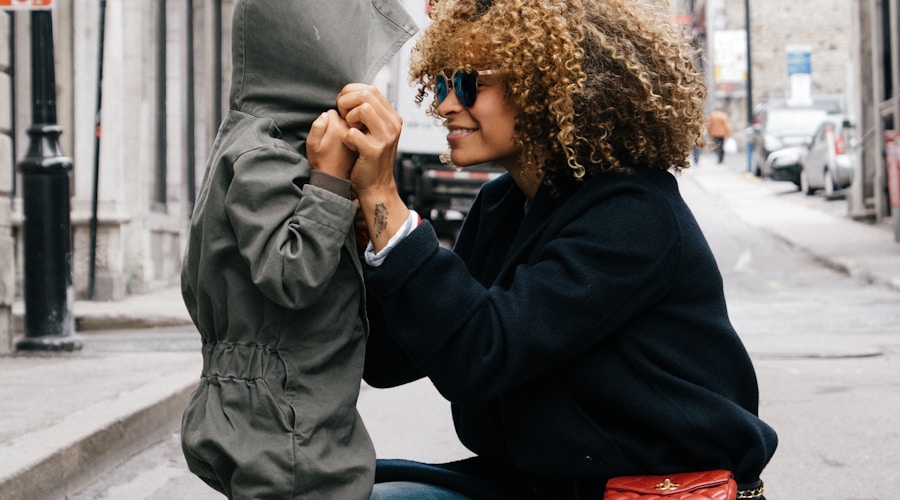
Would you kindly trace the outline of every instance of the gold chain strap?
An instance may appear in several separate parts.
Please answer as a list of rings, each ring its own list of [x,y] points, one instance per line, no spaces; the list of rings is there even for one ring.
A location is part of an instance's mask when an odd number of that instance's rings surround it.
[[[745,490],[738,490],[736,498],[739,499],[757,499],[762,497],[765,491],[765,487],[761,480],[760,485],[756,488]]]

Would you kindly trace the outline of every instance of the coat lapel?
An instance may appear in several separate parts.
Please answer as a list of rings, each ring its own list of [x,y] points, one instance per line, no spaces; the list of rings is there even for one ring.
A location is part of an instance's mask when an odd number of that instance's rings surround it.
[[[526,214],[524,195],[507,174],[485,187],[469,213],[454,250],[468,263],[469,272],[485,286],[506,282],[516,265],[527,260],[527,253],[544,233],[554,214],[563,202],[571,196],[580,184],[573,182],[559,186],[562,195],[554,197],[546,186],[541,186]]]
[[[464,227],[457,242],[456,251],[467,261],[470,273],[486,287],[494,283],[498,272],[507,256],[511,244],[519,230],[522,221],[525,198],[508,176],[503,176],[502,180],[482,191],[480,200],[469,213]]]
[[[526,253],[546,231],[547,227],[550,223],[554,214],[561,204],[572,195],[577,188],[579,184],[569,183],[558,187],[561,191],[558,196],[553,196],[549,188],[545,185],[541,185],[533,201],[525,214],[522,223],[513,240],[495,280],[496,282],[503,283],[518,264],[526,261],[528,257]]]

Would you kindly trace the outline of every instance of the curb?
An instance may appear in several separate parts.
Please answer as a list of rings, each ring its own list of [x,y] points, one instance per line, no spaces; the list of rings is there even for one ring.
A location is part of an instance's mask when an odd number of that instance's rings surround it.
[[[121,314],[94,315],[90,314],[81,315],[75,312],[75,332],[83,332],[113,330],[142,329],[164,327],[189,326],[193,327],[193,323],[189,317],[184,318],[169,316],[150,317],[145,315]],[[21,310],[14,310],[12,322],[13,337],[18,338],[24,335],[24,314]]]
[[[77,332],[82,332],[104,330],[144,329],[162,327],[189,326],[194,327],[193,323],[189,317],[184,318],[168,316],[162,317],[137,316],[133,315],[121,314],[123,315],[112,315],[104,316],[86,315],[82,316],[76,315],[75,323]]]
[[[177,429],[177,424],[197,381],[197,371],[193,369],[168,374],[121,395],[116,399],[96,404],[66,418],[48,428],[27,434],[13,440],[0,450],[0,488],[4,499],[13,500],[55,499],[64,498],[88,484],[101,472],[130,456],[165,438]]]
[[[814,250],[809,247],[781,234],[777,231],[770,228],[760,227],[765,233],[808,256],[809,258],[823,266],[865,284],[883,286],[895,292],[900,292],[900,278],[890,278],[872,271],[868,268],[860,265],[851,258],[829,256]]]
[[[181,299],[180,292],[166,289],[151,293],[131,295],[120,301],[99,301],[77,300],[70,305],[75,322],[75,331],[80,332],[96,330],[116,330],[179,326],[193,326],[193,322]],[[17,299],[12,306],[12,328],[15,336],[24,335],[24,324],[25,308],[22,299]]]

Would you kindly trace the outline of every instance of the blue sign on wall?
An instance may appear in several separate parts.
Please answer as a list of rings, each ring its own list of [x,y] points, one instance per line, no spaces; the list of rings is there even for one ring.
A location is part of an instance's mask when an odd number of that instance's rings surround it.
[[[787,51],[787,69],[788,75],[801,74],[811,74],[811,51]]]

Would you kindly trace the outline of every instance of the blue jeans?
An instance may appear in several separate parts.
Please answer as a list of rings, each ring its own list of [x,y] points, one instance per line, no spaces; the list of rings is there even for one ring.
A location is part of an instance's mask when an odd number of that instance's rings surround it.
[[[437,486],[424,483],[401,481],[395,481],[375,484],[370,500],[471,500],[471,498],[456,492]]]

